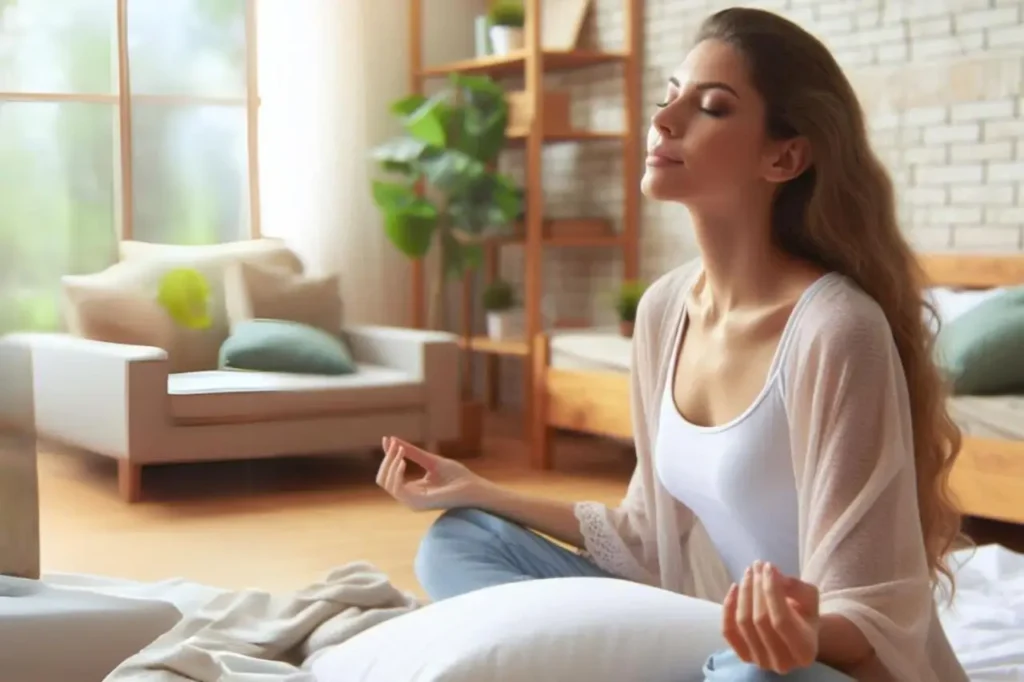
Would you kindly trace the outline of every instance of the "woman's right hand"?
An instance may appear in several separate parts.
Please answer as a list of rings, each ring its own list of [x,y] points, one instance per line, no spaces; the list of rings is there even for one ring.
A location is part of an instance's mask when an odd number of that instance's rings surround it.
[[[398,501],[415,511],[440,510],[472,506],[478,503],[485,492],[491,485],[487,480],[473,473],[461,463],[426,451],[407,442],[393,437],[385,437],[382,442],[385,455],[377,474],[376,483]],[[406,460],[410,460],[425,470],[424,475],[419,479],[406,481]]]

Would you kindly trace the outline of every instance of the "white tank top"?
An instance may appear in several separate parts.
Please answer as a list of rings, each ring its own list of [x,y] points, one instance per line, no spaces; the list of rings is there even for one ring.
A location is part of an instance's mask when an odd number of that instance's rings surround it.
[[[673,397],[674,376],[686,318],[680,321],[668,378],[661,402],[659,425],[654,454],[657,475],[667,491],[696,515],[716,547],[733,581],[739,582],[746,568],[756,560],[772,562],[786,575],[800,576],[797,497],[786,408],[778,375],[796,324],[806,303],[829,276],[825,275],[808,288],[797,303],[784,329],[761,392],[742,414],[725,424],[710,427],[691,424],[679,413]]]

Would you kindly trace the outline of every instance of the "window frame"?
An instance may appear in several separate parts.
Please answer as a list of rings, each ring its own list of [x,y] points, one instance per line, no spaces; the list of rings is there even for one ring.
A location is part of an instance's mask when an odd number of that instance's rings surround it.
[[[258,142],[260,97],[258,91],[256,8],[257,0],[245,0],[246,55],[245,64],[246,93],[244,97],[227,97],[176,95],[132,94],[130,78],[130,63],[128,55],[128,5],[130,0],[116,0],[116,70],[117,92],[113,94],[92,93],[24,92],[0,91],[0,102],[39,102],[105,104],[117,107],[119,124],[115,139],[119,147],[119,177],[115,185],[119,194],[119,205],[115,228],[119,241],[133,240],[134,203],[132,149],[132,101],[169,106],[221,106],[244,107],[246,120],[249,238],[254,239],[261,237]]]

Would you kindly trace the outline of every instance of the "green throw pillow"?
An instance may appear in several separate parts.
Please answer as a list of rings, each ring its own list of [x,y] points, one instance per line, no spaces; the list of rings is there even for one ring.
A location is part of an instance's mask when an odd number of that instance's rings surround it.
[[[1010,394],[1024,392],[1024,287],[1014,287],[985,301],[952,321],[941,329],[936,340],[937,361],[945,370],[953,384],[954,392],[958,394]]]
[[[341,339],[318,328],[295,322],[267,319],[254,319],[237,324],[231,334],[220,347],[219,364],[222,369],[231,369],[304,374],[338,375],[354,373],[356,368],[350,352]]]

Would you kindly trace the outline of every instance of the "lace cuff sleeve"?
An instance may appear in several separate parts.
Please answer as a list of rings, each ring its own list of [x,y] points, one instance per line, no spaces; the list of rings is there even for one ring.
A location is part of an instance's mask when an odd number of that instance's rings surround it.
[[[657,581],[652,574],[641,565],[630,545],[638,546],[640,542],[638,537],[626,538],[623,531],[629,529],[624,512],[618,509],[612,509],[601,503],[585,501],[575,504],[575,515],[579,522],[585,545],[584,555],[605,571],[622,578],[639,582],[652,584]]]

